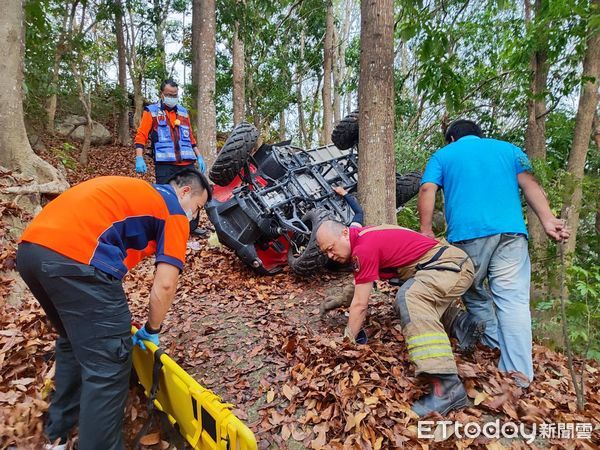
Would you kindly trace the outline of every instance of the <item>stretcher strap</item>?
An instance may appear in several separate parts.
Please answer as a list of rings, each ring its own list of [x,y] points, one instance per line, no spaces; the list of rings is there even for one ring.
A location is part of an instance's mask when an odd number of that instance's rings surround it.
[[[144,425],[136,435],[134,442],[134,450],[140,450],[140,441],[142,437],[146,435],[150,428],[155,415],[154,413],[156,409],[154,403],[158,392],[160,375],[163,364],[160,357],[165,353],[162,349],[157,349],[154,353],[154,360],[152,374],[152,382],[147,402],[148,417]]]

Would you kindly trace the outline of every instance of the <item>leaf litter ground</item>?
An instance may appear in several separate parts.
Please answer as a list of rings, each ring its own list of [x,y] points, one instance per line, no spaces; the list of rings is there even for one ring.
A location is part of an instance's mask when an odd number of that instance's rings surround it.
[[[400,326],[392,308],[394,289],[382,283],[371,301],[367,328],[370,339],[368,346],[354,346],[340,339],[346,320],[346,311],[340,308],[319,319],[319,303],[351,281],[349,274],[324,274],[301,280],[286,271],[273,277],[257,277],[228,250],[193,237],[176,299],[166,319],[161,336],[161,346],[199,382],[236,406],[234,412],[254,430],[260,449],[301,449],[484,448],[492,450],[506,448],[599,448],[600,432],[595,430],[590,439],[537,439],[530,445],[519,439],[458,438],[454,435],[445,439],[437,432],[435,440],[417,438],[417,419],[410,410],[410,403],[423,392],[410,367]],[[596,361],[577,360],[577,367],[585,371],[588,402],[583,412],[576,412],[575,399],[564,355],[535,344],[534,348],[535,382],[525,391],[496,369],[497,353],[481,348],[469,357],[456,357],[472,405],[445,418],[459,423],[513,422],[529,426],[544,423],[592,423],[595,428],[600,427],[600,367]],[[27,291],[16,305],[2,300],[0,307],[0,448],[40,449],[44,415],[48,405],[54,371],[53,334],[36,302]],[[67,171],[71,184],[100,175],[132,175],[131,149],[109,146],[92,149],[89,169],[79,172]],[[30,218],[12,204],[0,204],[3,225],[0,231],[0,299],[6,299],[16,283],[14,268],[15,234],[9,232],[16,216],[25,222]],[[124,281],[134,318],[144,322],[153,269],[150,260],[136,268]],[[142,391],[132,388],[127,402],[125,432],[128,448],[147,417]],[[144,448],[170,448],[166,435],[156,428],[144,437]],[[15,183],[10,174],[0,174],[0,180]],[[43,156],[52,161],[52,154]]]

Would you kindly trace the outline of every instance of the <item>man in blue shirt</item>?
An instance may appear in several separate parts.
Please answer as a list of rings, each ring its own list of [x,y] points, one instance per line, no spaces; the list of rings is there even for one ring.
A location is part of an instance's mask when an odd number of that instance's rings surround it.
[[[517,147],[507,142],[485,138],[478,124],[467,120],[457,120],[448,127],[445,136],[448,145],[439,150],[430,158],[421,181],[418,204],[421,232],[433,238],[432,223],[436,191],[441,188],[444,194],[448,241],[466,252],[472,260],[476,271],[473,286],[462,296],[467,309],[487,325],[483,343],[501,351],[499,369],[506,372],[518,372],[514,379],[523,387],[527,387],[533,378],[531,319],[529,305],[530,279],[530,264],[527,241],[527,230],[523,216],[519,187],[540,220],[548,236],[558,241],[568,238],[569,234],[564,222],[553,215],[544,192],[531,173],[531,165],[525,153]]]

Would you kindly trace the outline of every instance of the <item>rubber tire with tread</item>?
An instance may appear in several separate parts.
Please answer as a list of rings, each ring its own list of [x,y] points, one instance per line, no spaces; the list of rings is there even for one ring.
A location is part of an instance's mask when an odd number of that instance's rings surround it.
[[[315,275],[324,266],[327,261],[327,257],[319,248],[316,241],[316,231],[320,223],[330,218],[329,211],[322,209],[314,209],[305,214],[302,220],[305,223],[311,223],[311,235],[303,253],[296,257],[293,253],[291,246],[288,252],[288,264],[293,273],[297,275],[306,277]]]
[[[345,150],[350,148],[357,144],[359,140],[359,111],[355,110],[345,117],[335,126],[331,136],[332,141],[336,147],[342,150]]]
[[[247,162],[250,156],[250,152],[255,146],[259,136],[259,133],[255,126],[247,122],[242,122],[235,126],[218,155],[214,163],[210,169],[209,178],[216,184],[220,186],[227,186],[236,177]]]
[[[420,183],[422,176],[422,172],[410,172],[404,175],[396,174],[396,207],[398,208],[402,206],[419,193]]]

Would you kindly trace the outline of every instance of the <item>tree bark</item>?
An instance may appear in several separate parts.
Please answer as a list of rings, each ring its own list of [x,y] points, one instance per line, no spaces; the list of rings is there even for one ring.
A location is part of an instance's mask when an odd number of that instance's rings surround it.
[[[584,170],[592,132],[592,127],[599,99],[600,75],[600,31],[590,25],[589,29],[591,33],[588,38],[583,63],[582,77],[584,81],[581,90],[575,123],[574,136],[567,167],[572,183],[572,188],[567,191],[563,207],[563,217],[568,217],[568,225],[571,230],[571,234],[565,245],[564,252],[568,258],[575,251],[580,211],[582,200],[582,185]],[[592,7],[600,8],[600,0],[592,0]]]
[[[34,184],[27,186],[15,186],[5,189],[4,193],[20,195],[25,190],[35,196],[34,204],[40,205],[41,194],[57,194],[68,188],[68,184],[64,178],[57,170],[34,153],[28,141],[24,121],[22,100],[24,39],[23,26],[23,0],[6,0],[2,3],[4,7],[0,19],[0,40],[3,44],[0,48],[0,101],[2,105],[0,112],[0,165],[12,170],[21,172],[27,177],[33,179]]]
[[[191,87],[192,107],[193,112],[197,114],[198,106],[198,92],[197,88],[199,79],[199,66],[200,68],[198,53],[199,55],[199,43],[198,39],[200,34],[201,18],[200,14],[201,4],[201,0],[193,0],[192,7],[192,24],[191,28],[192,46]]]
[[[244,44],[239,34],[239,22],[236,21],[234,25],[234,29],[232,49],[233,81],[233,120],[235,125],[245,120],[245,67]]]
[[[165,34],[166,18],[167,18],[170,6],[170,1],[166,1],[165,4],[161,4],[161,0],[154,0],[153,10],[155,30],[156,49],[158,56],[160,67],[159,77],[163,80],[166,79],[168,73],[167,70],[166,58],[165,41]]]
[[[359,178],[358,182],[359,196],[365,211],[366,224],[373,225],[385,223],[396,224],[395,203],[395,169],[393,137],[394,115],[394,82],[393,78],[394,44],[393,37],[394,15],[393,0],[361,0],[361,42],[359,92],[360,115],[359,120]]]
[[[333,123],[336,124],[341,120],[341,99],[340,94],[341,80],[340,59],[338,51],[339,45],[339,36],[337,30],[333,29],[333,44],[332,42],[333,49],[332,53],[333,63]]]
[[[324,43],[324,62],[323,81],[322,98],[323,106],[322,129],[320,143],[323,145],[331,142],[332,122],[333,118],[332,103],[332,70],[333,58],[332,54],[333,50],[333,30],[334,26],[333,15],[333,7],[330,0],[327,5],[326,16],[326,29]]]
[[[215,0],[201,0],[194,2],[194,7],[200,7],[199,16],[200,22],[199,27],[197,57],[199,62],[198,99],[197,136],[199,136],[198,147],[207,165],[212,165],[216,156],[216,111],[214,98],[216,86],[216,59],[215,14]]]
[[[304,147],[307,141],[304,108],[304,100],[302,91],[303,85],[303,78],[304,74],[302,68],[304,62],[305,52],[305,30],[302,28],[300,36],[300,61],[296,63],[296,74],[297,78],[296,97],[298,115],[299,137],[299,143],[300,147]]]
[[[119,88],[122,99],[119,109],[118,121],[117,140],[119,144],[126,146],[130,144],[129,125],[129,102],[127,92],[127,77],[126,52],[123,25],[123,17],[122,0],[117,0],[116,5],[117,9],[115,12],[115,25],[118,59],[118,76]]]
[[[546,44],[543,36],[548,34],[542,30],[536,40],[537,44],[530,57],[530,69],[531,73],[530,88],[530,97],[527,103],[527,109],[528,117],[525,135],[525,151],[531,160],[546,160],[546,137],[545,133],[546,107],[545,97],[547,90],[547,82],[549,67],[547,60]],[[537,261],[543,261],[547,246],[547,238],[541,223],[532,208],[527,206],[527,217],[530,245],[532,256],[533,273],[543,273],[543,263]],[[525,0],[525,6],[526,22],[530,25],[540,18],[547,7],[547,0],[535,0],[533,15],[530,9],[529,0]]]
[[[286,125],[285,114],[285,110],[281,110],[279,114],[279,137],[280,141],[284,141],[286,138]]]

